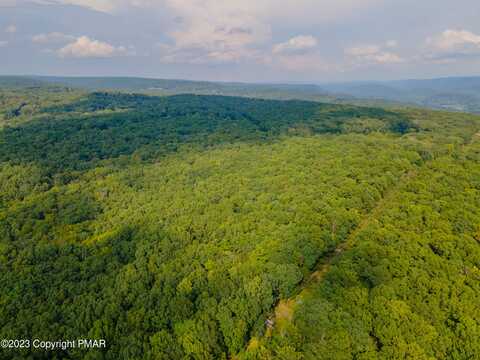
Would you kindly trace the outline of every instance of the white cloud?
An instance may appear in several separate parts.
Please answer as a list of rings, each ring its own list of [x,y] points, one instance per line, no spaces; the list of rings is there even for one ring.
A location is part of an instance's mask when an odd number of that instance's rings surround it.
[[[388,51],[384,50],[381,46],[375,45],[366,45],[362,46],[358,46],[345,49],[345,54],[357,65],[373,65],[392,64],[404,62],[404,59],[395,53]]]
[[[424,47],[423,52],[418,58],[418,60],[425,63],[444,64],[449,64],[470,59],[476,59],[480,57],[480,35],[474,33],[466,30],[457,29],[457,30],[448,29],[439,34],[428,38],[425,41],[426,46]]]
[[[193,2],[185,0],[165,0],[168,7],[178,20],[176,27],[167,33],[171,40],[172,44],[161,44],[160,47],[165,51],[162,60],[172,62],[202,63],[207,62],[234,62],[242,60],[258,60],[258,52],[256,48],[271,39],[270,26],[260,21],[248,11],[249,9],[243,5],[235,8],[230,5],[212,0],[206,0]]]
[[[300,35],[291,38],[284,42],[273,45],[271,52],[272,53],[270,62],[273,66],[293,72],[315,72],[328,71],[332,69],[332,64],[327,63],[318,50],[318,41],[313,35]]]
[[[388,52],[382,52],[378,54],[373,58],[373,59],[375,63],[380,64],[388,64],[401,63],[405,60],[398,55],[394,53]]]
[[[301,35],[292,38],[285,42],[274,45],[273,49],[273,53],[277,54],[286,53],[290,53],[301,52],[312,49],[317,47],[318,43],[316,38],[310,35]]]
[[[46,33],[38,34],[32,37],[32,42],[40,44],[58,43],[67,42],[74,40],[76,38],[73,36],[58,32],[53,32],[49,33]]]
[[[57,53],[60,57],[65,58],[71,57],[74,58],[103,58],[116,56],[123,55],[127,55],[127,49],[122,46],[116,47],[108,43],[92,39],[86,36],[81,36],[73,42],[58,50]]]
[[[128,13],[132,7],[148,8],[149,12],[165,14],[176,20],[164,32],[170,40],[162,42],[159,47],[162,51],[161,60],[168,62],[196,63],[215,62],[235,62],[244,61],[265,62],[270,55],[271,43],[271,26],[277,23],[283,23],[292,19],[301,19],[301,25],[327,23],[356,15],[361,11],[381,2],[383,0],[337,0],[334,4],[329,0],[283,0],[280,6],[278,0],[229,0],[225,1],[211,0],[56,0],[64,4],[73,4],[113,13],[117,12]],[[316,40],[308,35],[291,39],[285,44],[277,44],[274,50],[277,53],[289,51],[293,52],[305,50],[316,45]]]
[[[212,0],[54,0],[59,3],[78,5],[105,12],[127,14],[135,7],[146,9],[152,14],[161,14],[163,18],[172,18],[171,22],[166,21],[161,33],[168,38],[156,47],[161,50],[160,60],[164,62],[201,64],[206,63],[227,63],[231,62],[266,63],[271,62],[272,52],[277,56],[305,52],[314,52],[318,42],[312,35],[303,35],[294,37],[284,43],[272,45],[271,27],[288,22],[291,26],[300,25],[301,28],[338,21],[344,21],[351,16],[354,16],[385,0],[337,0],[333,3],[329,0],[284,0],[280,5],[278,0],[228,0],[224,1]],[[291,58],[282,61],[292,62]],[[33,0],[38,2],[43,0]]]
[[[455,50],[459,48],[462,48],[466,45],[473,45],[476,47],[480,48],[480,35],[477,35],[469,31],[463,30],[447,30],[443,32],[443,33],[436,37],[427,39],[427,43],[439,50],[448,51]]]
[[[14,25],[9,25],[5,30],[6,33],[8,33],[12,34],[17,32],[17,27]]]
[[[305,26],[332,22],[339,19],[343,21],[350,15],[358,14],[360,10],[366,10],[372,5],[381,2],[381,0],[337,0],[334,4],[329,0],[296,0],[282,1],[280,5],[278,0],[230,0],[226,1],[210,0],[162,0],[156,1],[141,0],[142,6],[151,6],[153,10],[167,11],[174,18],[178,20],[167,33],[172,42],[159,44],[163,51],[162,60],[170,62],[202,63],[209,62],[238,62],[243,61],[261,63],[270,62],[272,45],[271,40],[272,26],[297,19],[298,25]],[[313,51],[317,44],[317,40],[313,36],[303,35],[292,38],[285,43],[274,45],[273,51],[277,56],[281,53]]]
[[[467,30],[453,30],[449,29],[436,36],[428,38],[426,39],[427,47],[427,53],[426,58],[434,61],[438,60],[442,62],[468,56],[480,56],[480,36]]]

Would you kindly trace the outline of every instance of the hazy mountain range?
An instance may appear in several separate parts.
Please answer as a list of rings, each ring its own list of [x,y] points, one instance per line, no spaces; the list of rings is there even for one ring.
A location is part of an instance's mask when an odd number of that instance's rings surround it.
[[[480,112],[480,77],[452,77],[450,78],[443,78],[423,80],[405,80],[378,82],[355,82],[347,83],[322,85],[322,88],[332,93],[339,93],[365,99],[379,99],[409,103],[425,106],[432,108],[474,112]]]
[[[456,77],[420,80],[375,81],[315,84],[259,84],[230,82],[217,82],[125,77],[60,77],[38,76],[6,76],[0,78],[0,86],[38,86],[48,84],[80,88],[88,90],[112,90],[153,93],[163,95],[168,95],[186,93],[240,96],[277,99],[297,99],[332,102],[353,102],[360,100],[407,104],[439,109],[480,113],[480,77]]]

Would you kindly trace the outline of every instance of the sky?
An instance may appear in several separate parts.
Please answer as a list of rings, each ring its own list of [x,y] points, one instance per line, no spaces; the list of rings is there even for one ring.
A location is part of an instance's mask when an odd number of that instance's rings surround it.
[[[200,80],[258,82],[299,82],[318,83],[360,80],[382,80],[480,75],[480,1],[474,0],[168,0],[0,0],[0,75],[111,76],[135,76]]]

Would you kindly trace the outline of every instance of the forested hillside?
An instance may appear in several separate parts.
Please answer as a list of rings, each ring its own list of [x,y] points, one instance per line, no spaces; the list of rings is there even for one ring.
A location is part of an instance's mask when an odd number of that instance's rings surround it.
[[[115,91],[152,94],[158,96],[164,96],[184,94],[213,95],[248,97],[282,100],[296,99],[314,101],[332,102],[346,97],[328,93],[319,86],[312,84],[269,84],[230,82],[193,81],[188,80],[143,78],[133,77],[62,77],[40,76],[0,76],[0,87],[16,88],[35,87],[56,87],[80,89],[84,91]]]
[[[415,80],[373,81],[338,83],[310,84],[285,84],[217,82],[127,77],[62,77],[40,76],[0,76],[0,88],[13,88],[21,89],[26,87],[33,88],[65,88],[86,91],[118,91],[130,93],[140,93],[158,96],[165,96],[187,94],[231,96],[280,100],[301,100],[345,104],[355,104],[365,106],[400,107],[413,106],[452,111],[461,111],[480,114],[480,77],[458,77]]]
[[[2,359],[318,359],[474,359],[480,357],[480,286],[480,118],[473,115],[410,109],[398,110],[298,101],[280,101],[218,96],[181,95],[165,97],[105,92],[88,93],[54,87],[3,88],[0,95],[0,339],[107,339],[107,349],[70,349],[47,352],[31,349],[0,349]]]
[[[340,253],[332,258],[332,264],[321,262],[317,272],[308,285],[302,288],[300,294],[280,303],[276,310],[275,327],[260,341],[256,338],[252,339],[245,358],[294,359],[476,359],[480,353],[479,313],[480,271],[478,267],[480,260],[480,193],[479,189],[480,169],[480,136],[473,142],[450,154],[438,157],[419,169],[412,170],[349,237]]]

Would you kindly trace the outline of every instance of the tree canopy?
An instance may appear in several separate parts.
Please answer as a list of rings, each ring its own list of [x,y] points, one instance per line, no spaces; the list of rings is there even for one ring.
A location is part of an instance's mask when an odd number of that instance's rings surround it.
[[[480,252],[480,167],[479,118],[472,115],[409,109],[396,110],[296,101],[278,101],[216,96],[179,95],[171,97],[33,89],[8,93],[1,104],[0,160],[0,339],[106,339],[108,348],[95,350],[69,349],[50,353],[25,349],[1,349],[5,358],[130,359],[225,359],[233,357],[267,359],[377,359],[400,358],[423,359],[466,359],[480,357],[478,289]],[[309,291],[293,309],[291,321],[267,334],[265,325],[280,301],[295,298],[305,286]],[[309,284],[308,277],[346,241],[354,243],[337,256],[322,281]]]

